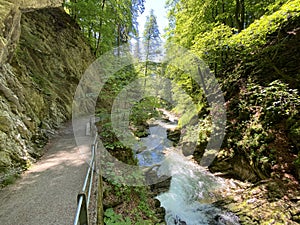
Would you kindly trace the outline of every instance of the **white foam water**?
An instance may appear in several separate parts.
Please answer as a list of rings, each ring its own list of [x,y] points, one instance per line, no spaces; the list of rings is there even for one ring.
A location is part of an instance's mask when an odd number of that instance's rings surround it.
[[[158,196],[157,199],[161,202],[161,206],[165,208],[166,212],[165,218],[167,225],[177,225],[181,224],[192,225],[239,225],[238,218],[233,214],[216,207],[212,203],[217,200],[217,189],[224,188],[225,184],[221,179],[216,177],[195,163],[185,158],[181,153],[175,151],[171,151],[167,153],[165,161],[162,164],[158,171],[159,175],[170,175],[172,178],[169,191]]]
[[[224,180],[215,176],[202,167],[184,156],[180,150],[172,147],[172,142],[167,139],[166,130],[175,124],[170,124],[160,121],[156,121],[156,125],[149,128],[150,133],[149,137],[141,138],[141,143],[135,150],[140,166],[150,166],[155,164],[160,166],[157,172],[159,177],[164,175],[172,177],[169,192],[163,193],[156,197],[160,202],[162,207],[164,207],[166,212],[165,219],[167,225],[239,225],[238,217],[215,206],[213,203],[218,200],[218,190],[226,187]],[[142,146],[143,151],[139,152],[136,150]]]

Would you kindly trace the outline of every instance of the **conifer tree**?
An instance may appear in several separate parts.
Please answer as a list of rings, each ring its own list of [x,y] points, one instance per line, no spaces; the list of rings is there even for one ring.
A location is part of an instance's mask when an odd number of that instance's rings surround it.
[[[157,20],[156,16],[154,14],[154,10],[152,9],[149,16],[147,16],[143,35],[145,51],[145,61],[146,59],[145,68],[145,76],[147,76],[148,64],[149,60],[153,60],[159,52],[159,47],[160,49],[161,43],[160,32],[158,27]]]

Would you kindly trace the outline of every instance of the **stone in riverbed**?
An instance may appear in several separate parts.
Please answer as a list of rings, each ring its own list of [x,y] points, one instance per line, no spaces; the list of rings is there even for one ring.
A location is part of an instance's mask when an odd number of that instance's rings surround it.
[[[176,146],[179,142],[181,135],[181,130],[179,129],[167,129],[167,138],[172,141],[173,141],[174,145]]]

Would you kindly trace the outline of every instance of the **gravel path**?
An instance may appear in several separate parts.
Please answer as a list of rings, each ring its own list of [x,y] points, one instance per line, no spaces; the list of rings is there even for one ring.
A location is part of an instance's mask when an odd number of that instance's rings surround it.
[[[89,150],[90,137],[85,136],[85,127],[87,120],[82,120],[79,133],[82,133],[82,139],[88,144],[77,147],[75,141],[71,122],[66,125],[49,143],[46,147],[47,150],[44,156],[18,179],[15,184],[9,185],[0,191],[0,225],[7,225],[68,225],[72,224],[77,206],[77,194],[81,189],[88,165],[86,162],[88,162],[90,149]]]

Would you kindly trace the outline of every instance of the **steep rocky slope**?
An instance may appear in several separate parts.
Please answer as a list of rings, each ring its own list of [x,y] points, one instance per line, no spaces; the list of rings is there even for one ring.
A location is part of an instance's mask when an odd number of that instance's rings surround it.
[[[33,160],[37,159],[42,154],[41,148],[46,142],[49,134],[70,117],[73,95],[82,73],[94,59],[89,46],[82,35],[78,26],[61,8],[52,6],[60,5],[60,1],[55,0],[33,1],[6,1],[0,0],[0,39],[0,134],[0,183],[5,183],[22,170],[27,168]]]
[[[219,76],[221,77],[226,101],[228,119],[227,124],[226,136],[220,153],[209,169],[214,172],[222,172],[222,175],[252,182],[253,184],[246,188],[242,188],[234,192],[226,207],[240,216],[241,224],[300,224],[300,191],[299,187],[300,173],[300,147],[299,143],[300,137],[300,104],[299,91],[300,69],[299,65],[300,41],[300,19],[299,4],[295,14],[282,14],[284,19],[274,32],[265,32],[266,43],[256,48],[235,49],[232,53],[236,55],[227,65]],[[267,19],[276,21],[280,13],[261,18],[251,29],[245,30],[245,35],[257,30],[262,33],[267,30],[271,23]],[[258,24],[263,24],[267,21],[265,26],[259,27]]]
[[[243,58],[238,58],[223,71],[224,75],[223,83],[225,92],[228,120],[227,133],[221,153],[215,162],[210,168],[214,171],[225,171],[229,174],[237,178],[254,182],[260,180],[269,178],[276,174],[276,176],[282,176],[286,173],[291,174],[298,179],[300,178],[299,167],[299,140],[300,136],[299,111],[300,107],[299,94],[299,88],[300,70],[299,66],[300,30],[300,17],[296,16],[283,23],[280,28],[273,33],[266,36],[267,43],[262,47]]]

